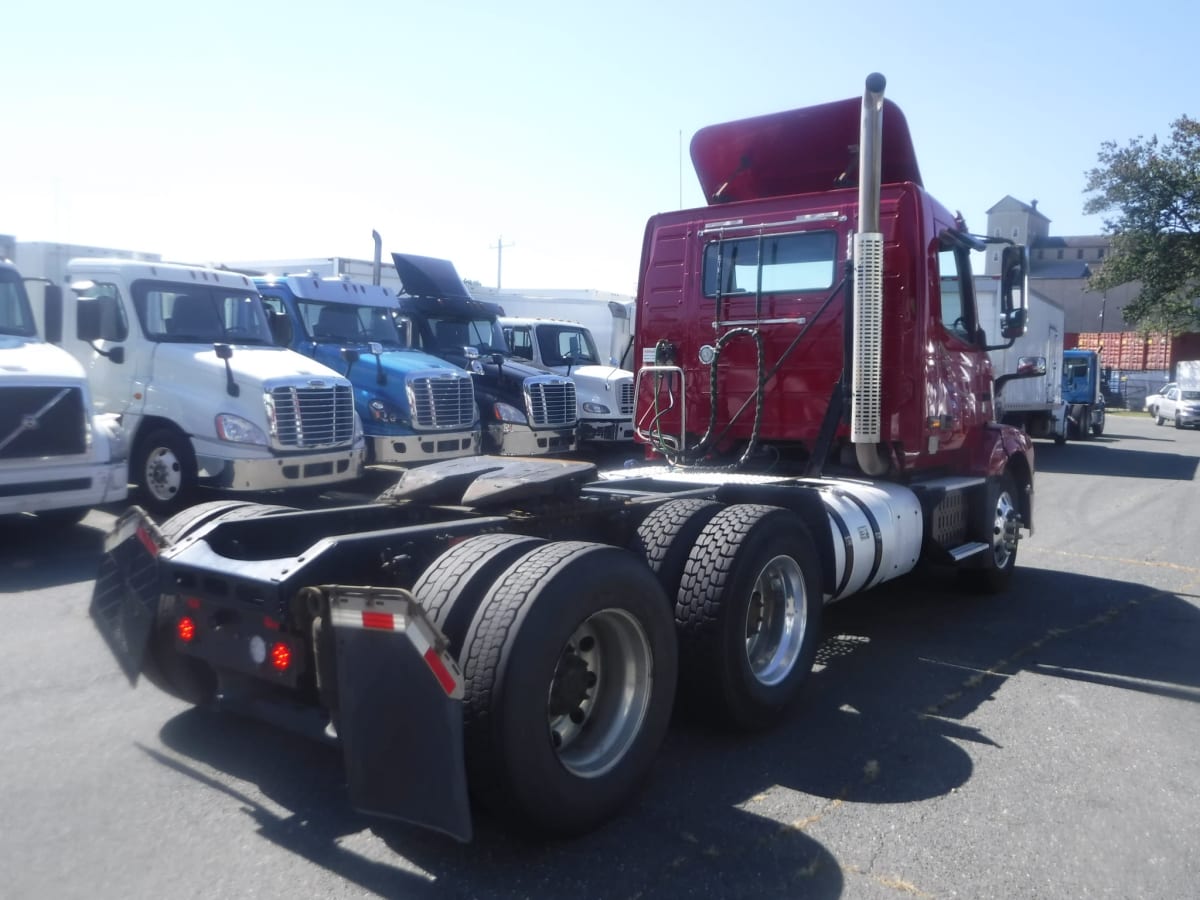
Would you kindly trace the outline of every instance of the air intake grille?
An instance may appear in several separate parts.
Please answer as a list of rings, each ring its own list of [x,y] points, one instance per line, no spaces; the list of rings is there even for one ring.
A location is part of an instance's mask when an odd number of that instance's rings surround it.
[[[535,378],[525,379],[525,389],[532,427],[560,427],[573,425],[577,420],[576,393],[574,383],[566,379]]]
[[[82,394],[80,388],[55,386],[19,386],[0,389],[0,460],[37,457],[57,457],[84,454],[87,448],[87,425]]]
[[[407,377],[414,425],[417,429],[440,430],[469,428],[477,418],[472,379],[469,374],[441,373],[415,373]]]
[[[631,377],[619,383],[619,410],[622,415],[628,416],[632,416],[634,411],[634,385]]]
[[[272,389],[268,399],[273,409],[277,446],[286,449],[306,449],[347,445],[353,440],[354,418],[352,391],[348,385],[328,386],[285,386]]]

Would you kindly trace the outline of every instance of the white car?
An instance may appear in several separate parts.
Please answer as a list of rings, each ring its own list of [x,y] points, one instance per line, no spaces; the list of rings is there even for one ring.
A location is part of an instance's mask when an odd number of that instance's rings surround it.
[[[1152,417],[1156,417],[1159,403],[1161,400],[1170,389],[1176,386],[1176,382],[1171,382],[1164,385],[1156,392],[1147,395],[1144,405],[1144,410]]]
[[[1159,400],[1154,413],[1157,425],[1162,425],[1167,421],[1173,421],[1176,428],[1189,427],[1200,427],[1200,390],[1190,389],[1182,389],[1173,383]]]

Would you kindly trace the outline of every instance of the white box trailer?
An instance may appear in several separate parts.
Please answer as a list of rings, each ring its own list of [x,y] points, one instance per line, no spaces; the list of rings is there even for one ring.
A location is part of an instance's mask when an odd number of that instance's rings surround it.
[[[1060,444],[1067,438],[1066,405],[1062,396],[1062,384],[1065,314],[1061,305],[1031,290],[1027,299],[1028,323],[1026,333],[1007,348],[989,351],[996,377],[1016,373],[1020,358],[1040,357],[1045,359],[1045,374],[1039,377],[1014,379],[1006,384],[997,404],[996,420],[1022,428],[1030,437],[1051,439]],[[980,323],[990,344],[1000,342],[1000,278],[996,276],[975,276],[975,287]]]
[[[562,291],[530,292],[507,292],[483,288],[471,290],[474,298],[497,303],[503,308],[505,316],[522,318],[555,319],[581,324],[590,331],[604,362],[622,369],[632,370],[629,358],[632,347],[635,323],[634,314],[635,300],[622,295],[591,291],[576,292]]]

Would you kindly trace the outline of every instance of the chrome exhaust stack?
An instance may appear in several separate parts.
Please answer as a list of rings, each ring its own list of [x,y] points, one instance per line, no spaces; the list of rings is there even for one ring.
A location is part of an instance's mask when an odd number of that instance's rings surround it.
[[[859,166],[858,229],[854,235],[853,254],[854,276],[850,426],[857,462],[865,475],[880,476],[889,470],[889,461],[878,450],[881,432],[883,237],[880,231],[881,154],[883,101],[886,81],[882,74],[873,73],[867,77],[863,98],[859,148]]]

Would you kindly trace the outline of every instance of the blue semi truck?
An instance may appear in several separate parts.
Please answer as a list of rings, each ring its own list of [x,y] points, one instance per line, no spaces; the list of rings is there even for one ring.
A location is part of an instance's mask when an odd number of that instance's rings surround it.
[[[1102,378],[1099,355],[1096,350],[1077,349],[1063,351],[1063,364],[1062,396],[1066,409],[1068,437],[1074,439],[1085,439],[1103,434],[1105,424],[1105,403],[1102,387]]]
[[[254,282],[270,314],[277,341],[345,374],[354,387],[355,406],[367,440],[367,463],[408,465],[474,455],[480,451],[481,428],[471,375],[455,365],[411,347],[396,325],[397,297],[390,288],[353,281],[345,277],[323,278],[308,274],[259,277]]]

